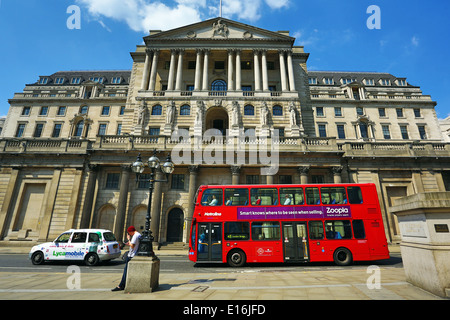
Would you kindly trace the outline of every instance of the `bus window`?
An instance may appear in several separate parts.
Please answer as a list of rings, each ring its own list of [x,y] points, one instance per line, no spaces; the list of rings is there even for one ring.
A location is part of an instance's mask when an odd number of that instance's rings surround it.
[[[307,204],[310,205],[316,205],[320,204],[320,199],[319,188],[306,188],[306,194]]]
[[[249,204],[248,201],[248,189],[226,189],[225,192],[225,205],[228,206],[245,206]]]
[[[348,196],[350,204],[361,204],[363,203],[363,199],[361,189],[360,187],[349,187],[347,188],[348,192]]]
[[[313,240],[321,240],[324,238],[323,225],[322,221],[310,221],[309,224],[309,229],[310,239]]]
[[[274,189],[264,188],[259,188],[257,189],[251,189],[251,201],[252,205],[260,205],[264,206],[271,205],[278,205],[278,193],[277,189],[273,188]]]
[[[271,240],[273,241],[280,240],[280,223],[278,222],[253,222],[252,225],[252,240]]]
[[[334,187],[330,188],[321,188],[322,202],[324,204],[347,204],[347,199],[345,189],[344,187]]]
[[[351,239],[352,237],[352,233],[351,228],[350,221],[345,220],[343,221],[339,220],[336,220],[332,221],[326,221],[325,223],[326,231],[326,235],[327,239]]]
[[[247,222],[226,222],[224,225],[224,234],[225,240],[248,240],[250,232],[249,231],[249,223]]]
[[[363,220],[353,220],[353,230],[355,239],[365,239],[365,232]]]
[[[205,206],[218,206],[222,205],[222,189],[208,189],[204,191],[202,198],[202,205]]]
[[[281,188],[280,191],[280,199],[281,205],[303,205],[304,201],[303,188]]]

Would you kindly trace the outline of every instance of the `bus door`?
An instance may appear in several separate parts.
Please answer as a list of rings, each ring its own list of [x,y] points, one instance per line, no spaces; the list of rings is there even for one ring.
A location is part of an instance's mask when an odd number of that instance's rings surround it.
[[[307,262],[309,259],[308,240],[306,222],[283,222],[283,231],[284,253],[284,260],[287,262],[292,261],[296,261]]]
[[[197,261],[213,261],[222,262],[222,223],[198,223],[197,252]]]

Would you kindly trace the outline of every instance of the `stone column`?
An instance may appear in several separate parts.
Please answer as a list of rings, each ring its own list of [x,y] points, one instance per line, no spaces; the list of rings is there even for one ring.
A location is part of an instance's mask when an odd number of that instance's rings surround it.
[[[176,50],[171,50],[171,57],[169,71],[168,81],[168,85],[167,90],[169,91],[173,91],[174,87],[175,66],[176,62],[176,57],[177,53]]]
[[[262,53],[262,73],[263,87],[263,91],[269,91],[268,78],[267,58],[267,50],[263,50]]]
[[[259,60],[259,50],[255,50],[253,51],[254,55],[254,75],[255,87],[255,91],[261,91],[261,76]]]
[[[144,67],[143,76],[141,86],[141,90],[147,90],[149,85],[150,66],[151,52],[148,50],[146,50],[146,57]]]
[[[195,77],[195,81],[194,90],[197,91],[201,90],[201,68],[202,54],[202,50],[200,49],[197,50],[196,64]]]
[[[310,170],[310,166],[300,166],[298,169],[298,170],[300,174],[300,183],[303,184],[308,184],[308,175]]]
[[[338,184],[342,183],[342,177],[341,175],[343,168],[342,166],[335,166],[337,167],[332,167],[331,169],[333,176],[333,182],[334,184]]]
[[[187,216],[185,220],[185,225],[186,225],[184,238],[186,239],[186,242],[189,242],[189,238],[190,228],[193,218],[193,214],[194,212],[196,199],[194,199],[198,186],[197,185],[197,180],[198,176],[199,166],[196,166],[192,165],[194,166],[189,166],[188,171],[189,169],[189,191],[188,200],[189,198]]]
[[[89,174],[87,188],[86,190],[84,204],[80,224],[80,228],[90,228],[90,223],[92,211],[93,202],[94,198],[96,185],[97,181],[98,171],[99,168],[98,165],[89,165]]]
[[[159,50],[155,50],[153,53],[153,57],[151,69],[150,77],[149,90],[154,92],[156,83],[157,70],[159,55]]]
[[[125,229],[125,220],[127,204],[128,196],[129,179],[130,177],[131,169],[130,165],[122,165],[122,171],[120,185],[120,190],[115,223],[114,232],[116,239],[123,239],[124,234],[122,233]]]
[[[285,52],[282,50],[280,50],[279,53],[280,69],[281,81],[282,87],[282,91],[287,91],[287,80],[286,71],[285,56]]]
[[[209,71],[209,58],[210,50],[205,50],[204,54],[204,58],[203,77],[203,81],[202,90],[204,91],[208,91],[209,83],[208,73]]]
[[[239,50],[236,50],[236,81],[235,88],[237,91],[241,91],[242,90],[241,77],[241,50],[237,49]]]
[[[288,69],[289,81],[290,91],[296,91],[295,82],[293,65],[292,54],[292,50],[289,50],[287,53],[287,59]]]
[[[234,57],[234,51],[232,50],[228,50],[228,81],[227,88],[228,86],[228,91],[232,91],[235,89],[234,86],[234,81],[233,77],[234,69],[234,61],[233,63]]]
[[[241,168],[240,166],[231,166],[232,180],[232,185],[239,185],[240,176],[240,172]]]
[[[183,71],[183,62],[184,50],[180,50],[179,52],[178,61],[177,71],[176,80],[175,90],[177,91],[181,91],[182,90],[181,85],[182,85]]]

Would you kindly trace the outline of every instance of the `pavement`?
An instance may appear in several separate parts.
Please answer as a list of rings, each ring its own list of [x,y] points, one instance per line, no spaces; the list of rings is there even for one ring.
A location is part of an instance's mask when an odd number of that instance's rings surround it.
[[[380,265],[374,268],[368,265],[359,265],[344,267],[336,267],[331,264],[323,268],[305,265],[282,268],[255,268],[227,269],[222,267],[220,272],[214,272],[217,268],[211,268],[211,272],[185,273],[160,273],[158,290],[152,293],[136,294],[127,294],[123,292],[111,292],[111,288],[115,287],[122,277],[121,272],[99,274],[95,273],[81,273],[79,287],[74,286],[73,274],[52,272],[18,272],[10,271],[0,272],[0,300],[144,300],[213,301],[286,300],[444,300],[407,282],[402,265]],[[157,256],[178,255],[187,256],[187,250],[162,250],[156,251]],[[0,249],[0,254],[13,253],[23,253],[21,249],[4,247]],[[390,246],[391,253],[400,253],[399,246]],[[29,248],[22,250],[28,252]]]

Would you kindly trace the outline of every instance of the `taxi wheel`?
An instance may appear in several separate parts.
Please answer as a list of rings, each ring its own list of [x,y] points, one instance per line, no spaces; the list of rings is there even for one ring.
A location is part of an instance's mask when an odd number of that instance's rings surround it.
[[[43,264],[44,260],[44,256],[43,252],[39,251],[37,251],[32,254],[31,261],[33,265],[38,265]]]
[[[88,266],[94,266],[98,264],[99,262],[99,258],[97,254],[93,253],[89,253],[85,258],[85,264]]]

